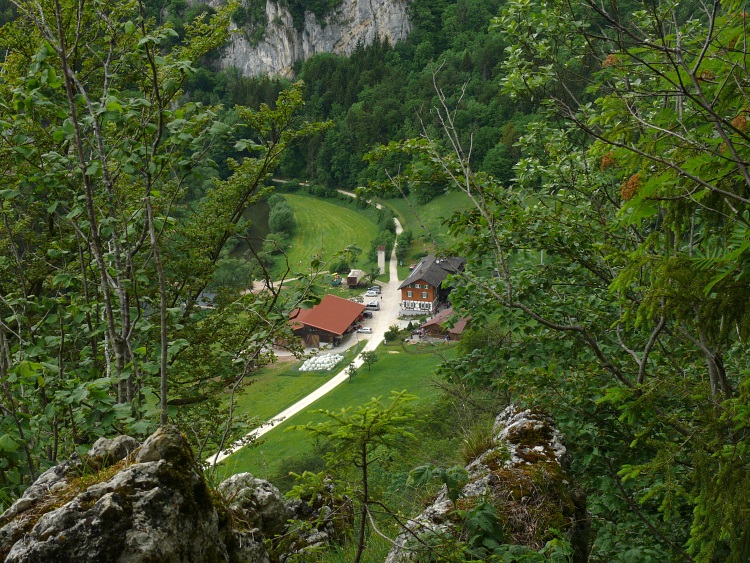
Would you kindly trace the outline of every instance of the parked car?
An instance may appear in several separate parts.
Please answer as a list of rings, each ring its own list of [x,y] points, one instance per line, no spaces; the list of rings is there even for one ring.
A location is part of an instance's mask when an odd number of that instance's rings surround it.
[[[378,294],[380,294],[382,290],[381,287],[376,285],[368,288],[368,291],[372,291]]]
[[[380,309],[380,305],[378,301],[370,301],[365,305],[366,309],[371,311],[375,311]]]
[[[356,330],[359,333],[366,333],[370,334],[373,332],[371,327],[362,327]]]
[[[373,318],[373,314],[371,312],[367,311],[363,312],[363,317],[369,319]]]
[[[369,290],[365,293],[365,297],[374,297],[378,295],[378,292],[372,291],[373,290]]]

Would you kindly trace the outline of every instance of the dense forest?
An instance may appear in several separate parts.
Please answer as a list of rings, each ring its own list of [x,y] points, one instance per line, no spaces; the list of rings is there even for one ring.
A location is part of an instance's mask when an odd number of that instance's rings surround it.
[[[73,3],[0,1],[0,162],[2,166],[0,248],[0,503],[7,507],[43,470],[103,436],[124,433],[141,437],[168,421],[178,424],[201,456],[244,434],[245,423],[220,396],[222,390],[239,391],[259,367],[271,361],[268,343],[289,336],[288,313],[315,294],[315,274],[329,266],[314,260],[296,291],[241,294],[251,279],[271,279],[269,256],[234,262],[227,252],[246,232],[245,209],[261,199],[271,200],[276,245],[295,229],[288,205],[271,193],[270,175],[309,182],[304,189],[321,198],[355,187],[371,197],[408,196],[419,205],[459,190],[472,204],[446,221],[456,242],[438,251],[467,258],[466,270],[453,278],[452,303],[474,319],[458,355],[437,368],[446,389],[495,410],[512,403],[548,412],[569,440],[571,473],[586,492],[592,519],[591,561],[746,561],[750,555],[748,346],[750,315],[750,160],[747,19],[743,4],[730,0],[702,3],[509,0],[413,0],[408,8],[414,30],[405,42],[362,45],[348,58],[322,54],[297,65],[297,83],[271,77],[248,78],[216,66],[231,21],[261,35],[265,23],[259,1],[216,9],[186,2]],[[451,560],[548,560],[544,554],[515,559],[492,524],[476,533],[493,538],[483,551],[452,545]],[[322,17],[340,3],[286,1],[297,23],[307,8]],[[218,294],[210,311],[197,305],[208,290]],[[280,253],[276,269],[291,274]]]

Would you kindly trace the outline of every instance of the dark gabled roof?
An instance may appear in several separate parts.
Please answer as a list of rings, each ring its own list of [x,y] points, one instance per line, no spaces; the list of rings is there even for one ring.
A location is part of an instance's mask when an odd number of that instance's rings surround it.
[[[365,308],[364,304],[358,303],[329,294],[324,297],[319,304],[310,309],[295,311],[297,315],[291,321],[294,331],[305,325],[320,329],[334,334],[343,335],[346,330],[361,314]]]
[[[436,258],[435,254],[430,254],[422,259],[407,278],[398,288],[401,289],[411,284],[420,280],[424,281],[434,287],[439,287],[441,283],[449,274],[453,274],[461,270],[466,261],[460,257],[452,257]]]

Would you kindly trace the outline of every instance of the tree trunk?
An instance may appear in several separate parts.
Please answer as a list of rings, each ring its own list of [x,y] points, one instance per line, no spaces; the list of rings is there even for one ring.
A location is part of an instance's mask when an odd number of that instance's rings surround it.
[[[366,444],[363,444],[361,454],[362,480],[362,484],[363,488],[361,505],[357,552],[355,556],[354,563],[359,563],[364,549],[365,543],[366,521],[369,498],[367,464],[367,451]]]

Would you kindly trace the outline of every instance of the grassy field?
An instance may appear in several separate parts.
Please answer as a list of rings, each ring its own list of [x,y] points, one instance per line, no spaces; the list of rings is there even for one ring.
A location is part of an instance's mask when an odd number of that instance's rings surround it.
[[[440,243],[447,235],[447,228],[443,223],[454,211],[469,208],[471,203],[468,197],[461,192],[454,191],[446,195],[441,195],[426,204],[419,204],[410,199],[409,203],[404,198],[395,198],[383,200],[384,203],[395,210],[399,218],[405,220],[404,228],[411,228],[416,239],[426,234],[420,225],[420,221]]]
[[[438,391],[429,385],[435,368],[442,360],[444,355],[453,356],[454,348],[438,347],[431,353],[409,354],[398,348],[386,350],[378,348],[379,361],[373,365],[369,372],[364,366],[352,382],[344,383],[312,405],[309,410],[298,414],[276,427],[264,437],[263,443],[253,447],[246,447],[226,460],[220,467],[218,477],[219,481],[233,474],[246,471],[263,478],[278,474],[281,467],[288,458],[298,458],[313,455],[313,443],[302,431],[283,432],[289,426],[322,421],[323,417],[318,414],[310,414],[310,410],[321,409],[338,410],[342,408],[364,404],[373,397],[381,396],[386,397],[393,391],[405,390],[418,396],[415,408],[426,407],[435,401]],[[262,394],[255,395],[262,400]]]
[[[453,238],[449,236],[447,226],[442,223],[455,211],[469,208],[471,204],[469,198],[463,193],[455,191],[445,195],[439,196],[426,204],[417,204],[412,199],[408,202],[402,198],[397,198],[382,200],[383,204],[393,208],[405,228],[410,228],[413,233],[413,240],[407,255],[399,269],[399,279],[405,279],[409,274],[408,264],[419,261],[415,256],[419,254],[433,252],[437,246],[444,246],[452,242]],[[420,222],[424,225],[429,234],[421,227]]]
[[[319,387],[347,366],[356,356],[365,343],[363,342],[345,352],[344,360],[331,370],[319,372],[301,372],[297,370],[303,361],[288,361],[278,362],[262,369],[252,378],[252,382],[237,399],[236,406],[237,412],[257,417],[263,421],[267,420],[287,408]]]
[[[305,195],[287,193],[283,195],[293,208],[297,224],[297,234],[293,239],[288,252],[289,262],[292,268],[303,266],[316,256],[326,260],[352,243],[363,250],[358,267],[367,270],[370,266],[364,263],[364,255],[370,247],[372,239],[377,235],[377,227],[371,220],[347,206],[338,204],[332,199],[324,200]]]

